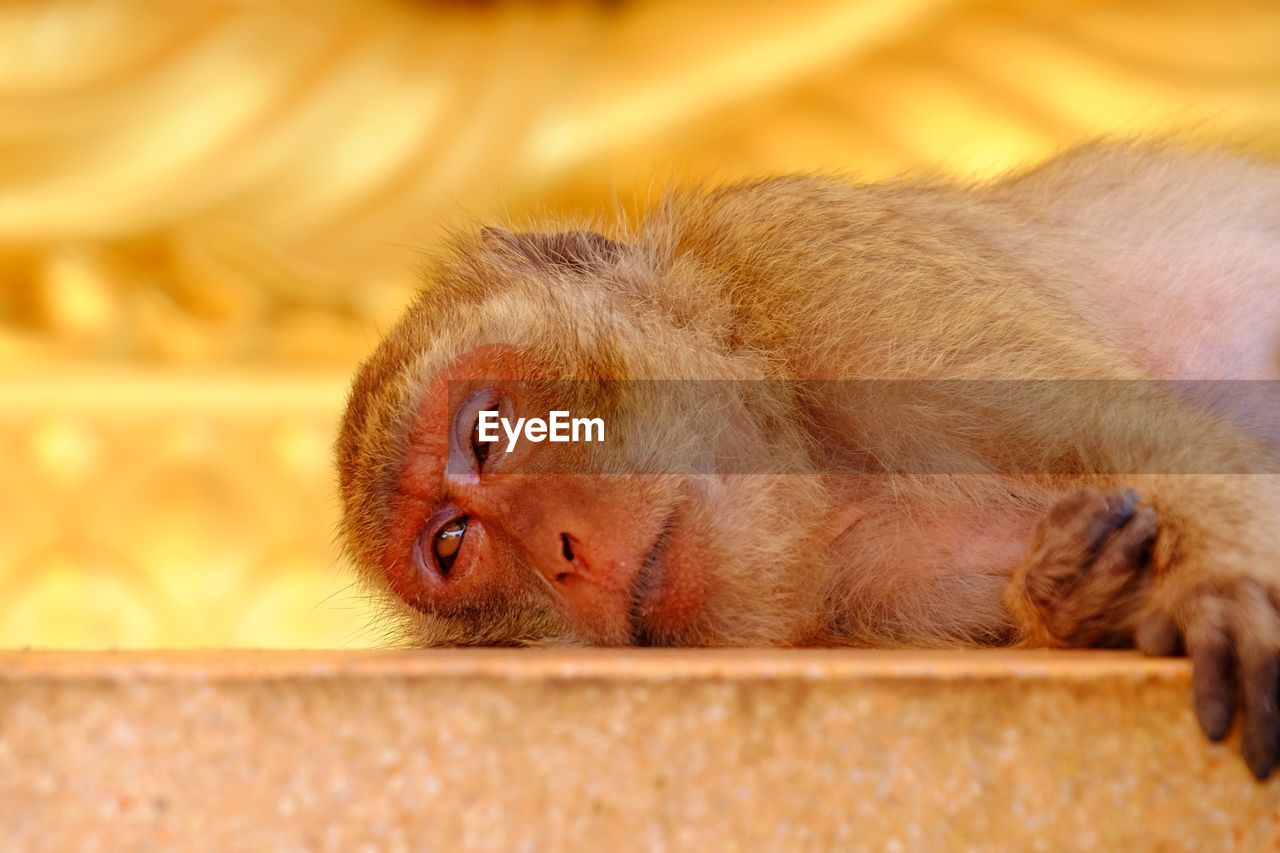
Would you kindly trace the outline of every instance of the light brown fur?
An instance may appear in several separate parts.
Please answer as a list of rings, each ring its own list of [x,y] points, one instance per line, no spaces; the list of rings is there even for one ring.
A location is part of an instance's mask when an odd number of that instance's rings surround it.
[[[1242,659],[1244,686],[1279,651],[1280,499],[1268,429],[1240,406],[1179,398],[1147,378],[1277,378],[1280,324],[1280,171],[1223,154],[1111,146],[1086,149],[992,186],[869,185],[800,176],[672,196],[635,230],[608,238],[569,229],[459,239],[420,297],[358,374],[338,445],[345,534],[352,556],[377,585],[390,573],[411,578],[406,549],[425,513],[405,509],[409,497],[435,507],[450,493],[503,537],[532,504],[542,513],[519,530],[582,530],[584,556],[549,582],[527,567],[529,542],[502,546],[502,576],[466,600],[425,591],[407,611],[412,643],[635,642],[631,622],[592,614],[628,591],[610,574],[675,518],[658,593],[632,610],[647,643],[721,645],[1068,644],[1075,623],[1097,627],[1115,605],[1107,643],[1135,636],[1155,650],[1175,635],[1196,654],[1201,719],[1214,737],[1230,678],[1212,658],[1225,643]],[[620,476],[558,474],[501,494],[480,480],[419,487],[405,467],[442,453],[420,426],[432,418],[430,381],[489,344],[512,349],[523,372],[545,378],[786,380],[776,396],[708,401],[694,393],[595,399],[635,441],[620,456],[593,459]],[[1153,582],[1044,587],[1043,578],[1065,579],[1098,554],[1053,540],[1054,530],[1086,530],[1092,517],[1049,510],[1083,487],[1136,489],[1160,529],[1110,569],[1149,572]],[[796,473],[675,476],[672,463],[727,413],[739,429],[715,443],[717,454],[749,453],[768,439]],[[1246,732],[1246,755],[1260,776],[1277,760],[1276,713],[1262,709]],[[949,380],[1134,380],[1118,383],[955,384]],[[909,405],[892,384],[816,384],[851,379],[915,381]],[[830,474],[832,460],[857,462],[862,474]]]

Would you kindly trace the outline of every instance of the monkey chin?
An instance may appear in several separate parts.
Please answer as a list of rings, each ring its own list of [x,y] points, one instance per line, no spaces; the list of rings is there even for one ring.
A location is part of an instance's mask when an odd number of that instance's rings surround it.
[[[781,484],[776,476],[739,475],[730,477],[700,476],[684,479],[679,486],[680,497],[661,528],[636,575],[632,591],[629,644],[640,646],[683,646],[716,647],[809,645],[822,632],[812,614],[820,612],[816,599],[821,593],[819,556],[815,551],[822,530],[804,525],[771,526],[780,515]],[[736,518],[726,510],[727,505],[755,509],[749,516]]]

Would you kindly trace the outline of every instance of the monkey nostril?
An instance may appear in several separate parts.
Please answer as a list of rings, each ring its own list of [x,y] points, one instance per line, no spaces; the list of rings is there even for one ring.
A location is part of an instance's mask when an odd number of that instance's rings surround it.
[[[562,555],[566,561],[573,562],[575,558],[574,552],[572,546],[571,537],[566,533],[561,533]]]

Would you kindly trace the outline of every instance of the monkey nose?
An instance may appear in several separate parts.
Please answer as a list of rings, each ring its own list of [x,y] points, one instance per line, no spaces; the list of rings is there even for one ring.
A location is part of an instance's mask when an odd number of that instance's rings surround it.
[[[561,531],[552,539],[543,541],[543,549],[536,559],[537,570],[561,594],[571,598],[584,581],[589,586],[597,586],[602,579],[595,576],[595,566],[585,542],[572,532]]]
[[[575,570],[577,561],[577,554],[575,550],[573,535],[563,531],[560,535],[560,554],[561,560],[558,570],[552,580],[558,583],[564,583]]]
[[[562,599],[578,624],[594,642],[610,645],[627,644],[632,634],[630,620],[630,598],[613,564],[606,555],[594,552],[589,542],[568,531],[562,531],[547,545],[538,562],[538,569],[548,583]]]

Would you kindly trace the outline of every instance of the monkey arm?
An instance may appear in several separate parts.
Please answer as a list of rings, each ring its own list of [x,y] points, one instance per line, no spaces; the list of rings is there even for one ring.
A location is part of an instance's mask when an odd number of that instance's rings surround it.
[[[688,248],[724,282],[721,289],[739,320],[733,341],[776,357],[775,372],[800,380],[829,380],[830,393],[807,399],[808,418],[820,427],[824,452],[874,458],[891,475],[918,466],[955,464],[1002,479],[1016,489],[1070,492],[1082,486],[1131,487],[1160,519],[1153,541],[1128,544],[1150,549],[1150,582],[1111,597],[1094,595],[1092,608],[1115,605],[1114,619],[1136,632],[1138,645],[1155,654],[1185,647],[1193,661],[1197,713],[1204,731],[1214,740],[1226,735],[1238,699],[1244,704],[1244,756],[1257,776],[1265,778],[1280,757],[1280,539],[1274,519],[1280,515],[1280,480],[1273,454],[1235,429],[1151,382],[1080,317],[1062,293],[1089,283],[1070,280],[1070,272],[1010,254],[1007,245],[1055,238],[1033,232],[996,210],[946,192],[905,194],[890,188],[860,188],[800,179],[736,189],[701,201],[692,216],[708,244],[687,240]],[[1028,569],[1043,559],[1041,535],[1015,570],[1009,601],[1024,637],[1046,639],[1042,603],[1028,599]],[[869,407],[867,385],[849,379],[900,380],[924,384],[898,401],[902,389],[876,392]],[[1096,636],[1057,637],[1058,642],[1091,643]],[[1007,235],[1001,247],[983,238],[992,231]]]

